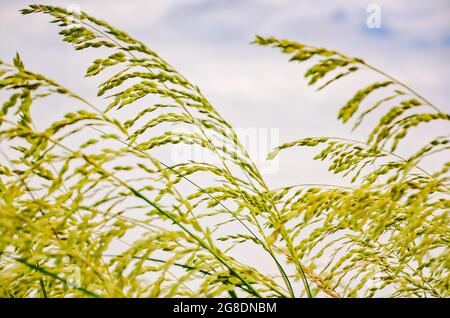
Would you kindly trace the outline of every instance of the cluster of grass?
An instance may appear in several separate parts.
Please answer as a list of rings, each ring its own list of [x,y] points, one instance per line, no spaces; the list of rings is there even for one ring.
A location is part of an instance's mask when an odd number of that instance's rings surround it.
[[[98,87],[98,101],[91,102],[43,75],[27,70],[18,54],[11,64],[0,63],[0,89],[9,95],[0,110],[0,141],[3,149],[0,170],[0,297],[213,297],[218,296],[241,297],[370,297],[379,295],[397,297],[446,297],[449,293],[449,162],[427,172],[420,163],[430,156],[444,156],[449,149],[448,136],[436,137],[405,158],[395,152],[412,128],[440,120],[449,122],[450,117],[408,86],[360,59],[348,57],[340,53],[287,40],[256,37],[255,44],[272,46],[291,56],[291,62],[311,63],[304,76],[320,89],[363,69],[377,73],[382,79],[360,90],[339,110],[338,117],[345,123],[355,119],[354,128],[366,123],[365,119],[381,109],[385,110],[365,141],[331,137],[312,137],[282,144],[268,155],[271,159],[287,148],[316,147],[320,149],[315,159],[330,162],[329,172],[352,177],[349,187],[303,184],[274,189],[268,186],[231,126],[210,103],[198,88],[150,48],[114,27],[83,12],[77,18],[65,9],[44,5],[30,5],[22,14],[44,13],[61,28],[60,35],[77,50],[96,49],[104,55],[87,68],[86,76],[103,78]],[[37,129],[31,111],[32,105],[55,96],[80,107],[44,129]],[[217,163],[188,160],[169,165],[158,159],[158,151],[180,144],[202,148],[215,156]],[[276,271],[265,273],[233,257],[232,250],[240,246],[261,250]],[[364,101],[378,91],[379,100],[371,106]],[[78,267],[78,280],[74,282],[68,268]],[[212,180],[200,186],[198,180]]]

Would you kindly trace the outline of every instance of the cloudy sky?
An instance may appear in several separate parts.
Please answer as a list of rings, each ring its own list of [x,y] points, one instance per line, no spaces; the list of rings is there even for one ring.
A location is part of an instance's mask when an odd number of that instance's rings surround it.
[[[137,1],[96,0],[92,1],[41,1],[65,7],[75,5],[94,16],[105,20],[144,42],[166,59],[194,83],[198,84],[212,103],[235,127],[279,129],[279,142],[290,141],[301,137],[323,135],[350,136],[350,128],[336,121],[337,109],[358,89],[364,87],[358,79],[339,84],[319,93],[306,85],[302,77],[304,66],[287,63],[287,57],[272,49],[249,45],[255,34],[276,36],[342,51],[347,55],[361,57],[414,87],[446,111],[450,111],[448,84],[450,80],[450,0],[410,0],[406,1],[342,0],[333,1],[315,0],[159,0]],[[29,69],[45,74],[84,96],[93,97],[95,93],[92,83],[82,78],[93,56],[74,51],[71,46],[61,41],[54,26],[43,15],[21,16],[17,11],[34,1],[2,0],[0,4],[0,59],[10,60],[18,50]],[[323,164],[312,164],[309,156],[290,151],[282,155],[277,172],[266,177],[273,186],[313,182],[343,182],[328,175]],[[381,28],[367,28],[367,6],[375,3],[381,7]],[[362,139],[367,131],[354,132],[353,139]],[[44,120],[48,114],[44,111],[38,115]]]

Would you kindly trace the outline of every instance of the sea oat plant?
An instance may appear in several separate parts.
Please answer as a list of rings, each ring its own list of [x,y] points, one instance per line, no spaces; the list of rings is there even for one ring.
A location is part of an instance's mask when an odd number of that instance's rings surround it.
[[[301,139],[280,145],[267,156],[273,159],[281,150],[301,151],[301,147],[318,147],[316,159],[329,162],[329,172],[350,178],[349,186],[298,184],[276,189],[270,188],[232,127],[208,101],[199,89],[149,47],[110,25],[83,12],[75,17],[65,9],[46,5],[32,5],[21,11],[24,15],[40,13],[49,16],[60,29],[60,35],[77,50],[95,49],[102,55],[87,68],[86,77],[99,77],[98,100],[90,101],[45,76],[27,69],[18,54],[11,63],[0,61],[0,88],[4,99],[0,112],[0,297],[374,297],[449,297],[449,221],[450,161],[435,165],[433,170],[422,168],[422,161],[432,156],[445,159],[450,148],[448,136],[437,136],[424,145],[416,144],[412,155],[404,157],[396,153],[400,144],[414,133],[414,127],[450,121],[450,116],[407,85],[362,60],[329,50],[271,37],[255,37],[254,44],[274,47],[289,55],[292,62],[310,63],[304,77],[320,90],[363,69],[377,74],[381,79],[357,91],[337,114],[344,124],[353,121],[354,128],[364,125],[371,130],[367,140],[354,140],[330,136]],[[166,149],[180,144],[203,149],[218,159],[214,162],[189,160],[168,164],[158,156]],[[77,107],[42,129],[33,119],[32,107],[56,97],[59,107]],[[266,273],[234,257],[233,250],[240,246],[259,250],[273,266],[274,272]],[[379,115],[377,125],[369,128],[366,118]],[[373,105],[365,102],[375,94],[380,98]],[[73,280],[73,268],[77,269],[77,279]]]

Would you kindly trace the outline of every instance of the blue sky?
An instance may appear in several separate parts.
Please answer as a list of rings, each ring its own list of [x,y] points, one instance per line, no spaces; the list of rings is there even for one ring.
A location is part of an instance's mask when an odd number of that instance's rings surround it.
[[[337,109],[363,84],[359,82],[370,78],[370,73],[318,93],[306,85],[302,75],[305,69],[302,65],[289,64],[286,57],[271,49],[253,46],[249,44],[255,34],[273,35],[342,51],[348,55],[361,57],[414,87],[443,109],[449,112],[450,52],[450,1],[444,0],[375,1],[355,0],[326,1],[322,0],[225,0],[105,1],[43,1],[42,3],[57,4],[64,7],[74,4],[93,15],[103,19],[146,43],[175,66],[192,81],[198,84],[217,109],[236,127],[258,127],[280,129],[280,142],[290,141],[301,137],[321,135],[351,135],[350,128],[336,121]],[[43,73],[82,94],[92,98],[96,95],[91,82],[83,80],[84,70],[96,55],[76,52],[56,35],[57,31],[44,16],[19,16],[18,10],[35,1],[2,0],[0,7],[0,59],[11,60],[16,51],[20,52],[28,68]],[[303,182],[340,181],[330,177],[322,164],[311,165],[310,157],[289,152],[282,156],[279,173],[269,177],[274,186]],[[368,4],[378,4],[381,9],[381,29],[369,29],[366,25]],[[351,137],[362,140],[367,131],[361,130]],[[307,163],[310,168],[293,173],[293,169]],[[36,116],[48,117],[45,111],[52,108],[45,108]]]

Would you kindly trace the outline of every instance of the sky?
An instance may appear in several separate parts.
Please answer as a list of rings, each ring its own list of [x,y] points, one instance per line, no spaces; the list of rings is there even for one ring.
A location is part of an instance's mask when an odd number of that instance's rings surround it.
[[[225,118],[238,129],[259,129],[263,133],[275,131],[275,145],[308,136],[332,135],[364,139],[367,133],[364,129],[351,133],[350,126],[344,125],[336,120],[338,108],[343,105],[371,74],[365,74],[320,92],[307,86],[302,76],[305,66],[286,62],[287,58],[274,49],[249,45],[255,34],[280,37],[337,50],[351,56],[363,57],[367,61],[410,85],[448,112],[450,69],[450,1],[442,0],[423,1],[419,0],[398,1],[348,0],[325,1],[321,0],[216,0],[114,1],[73,1],[42,1],[47,4],[56,4],[63,7],[76,6],[96,17],[103,19],[146,43],[202,89],[203,93]],[[85,70],[95,56],[74,51],[70,45],[62,42],[54,25],[48,24],[48,18],[41,15],[21,16],[17,11],[36,1],[2,0],[0,4],[0,59],[11,60],[17,50],[30,70],[42,73],[84,96],[95,97],[95,91],[90,80],[82,80]],[[275,168],[266,170],[268,182],[274,187],[299,183],[346,183],[341,178],[329,175],[324,163],[313,163],[309,154],[296,151],[288,151],[282,154]],[[367,28],[368,5],[378,5],[381,11],[381,28]],[[44,121],[49,118],[48,112],[64,112],[60,105],[51,105],[35,114]]]
[[[249,45],[255,35],[274,36],[340,51],[349,56],[360,57],[413,87],[446,112],[450,111],[450,6],[449,0],[334,0],[148,0],[42,1],[41,3],[58,5],[62,7],[76,6],[96,17],[106,21],[148,45],[192,82],[198,85],[212,104],[237,129],[253,129],[262,133],[275,132],[271,146],[310,136],[338,136],[361,140],[367,136],[368,130],[364,128],[351,133],[351,126],[336,121],[338,109],[359,89],[364,87],[377,77],[367,72],[338,83],[319,93],[302,78],[306,66],[287,62],[288,58],[274,49]],[[76,52],[69,44],[62,42],[54,25],[48,23],[49,19],[42,15],[21,16],[18,10],[36,1],[0,0],[0,60],[10,61],[19,51],[28,69],[44,74],[88,99],[95,99],[97,81],[83,78],[86,69],[96,57],[95,53]],[[274,169],[262,170],[270,187],[274,188],[288,185],[310,183],[348,184],[348,180],[328,174],[326,163],[314,162],[310,152],[296,149],[282,153]],[[438,134],[448,133],[448,126],[437,125],[433,128],[419,131],[402,151],[407,152]],[[54,103],[35,109],[35,117],[44,124],[67,112],[63,105]],[[381,11],[381,28],[368,28],[366,22],[370,14],[366,11],[370,5],[377,5]],[[253,250],[247,250],[240,255],[244,258],[258,258]],[[265,167],[262,158],[254,158],[258,165]],[[264,154],[272,149],[262,149]]]

